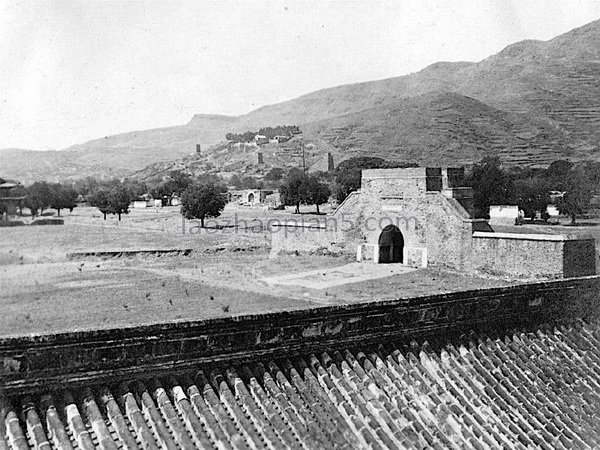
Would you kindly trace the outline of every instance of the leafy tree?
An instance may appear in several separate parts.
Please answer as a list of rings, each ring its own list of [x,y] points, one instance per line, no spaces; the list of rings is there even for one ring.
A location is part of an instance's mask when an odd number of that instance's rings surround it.
[[[473,192],[475,212],[475,217],[489,217],[489,206],[510,204],[514,202],[514,188],[512,180],[508,173],[502,169],[499,157],[485,157],[478,163],[474,165],[467,180],[467,184],[473,188]]]
[[[316,206],[317,214],[320,214],[319,205],[327,202],[331,194],[331,190],[327,184],[319,180],[319,178],[315,176],[309,176],[306,181],[306,186],[305,190],[306,196],[306,203],[313,204]]]
[[[109,189],[106,187],[99,189],[90,196],[89,199],[91,205],[97,207],[103,214],[105,221],[107,214],[117,214],[120,222],[122,214],[128,214],[129,210],[129,206],[131,202],[135,197],[126,184],[119,184]]]
[[[155,198],[172,197],[170,196],[176,195],[180,196],[185,189],[193,182],[192,176],[179,170],[169,172],[168,179],[157,184],[150,188],[149,193]],[[136,195],[136,197],[148,191],[147,185],[146,189],[142,192]]]
[[[335,170],[336,194],[337,201],[341,203],[350,193],[360,189],[361,184],[362,170],[365,169],[382,168],[386,166],[386,162],[384,159],[375,157],[355,157],[341,162]]]
[[[179,170],[171,171],[169,175],[171,186],[170,186],[173,194],[180,195],[193,181],[191,175]]]
[[[573,163],[565,160],[557,160],[550,164],[546,171],[545,176],[549,181],[551,189],[558,190],[562,191],[566,189],[568,175],[573,167]]]
[[[288,173],[285,179],[282,183],[279,190],[282,203],[287,206],[295,206],[295,213],[300,213],[300,204],[305,202],[308,196],[306,190],[307,186],[306,177],[302,170],[293,167]]]
[[[26,207],[30,210],[33,217],[43,213],[44,209],[50,207],[52,195],[50,186],[45,182],[36,182],[27,188],[27,197],[24,203]]]
[[[535,219],[537,211],[540,211],[543,218],[547,214],[546,209],[550,201],[549,188],[548,183],[545,179],[539,178],[529,178],[527,179],[523,179],[515,180],[514,184],[515,190],[515,198],[519,208],[523,210],[525,216],[532,220]]]
[[[195,176],[197,177],[193,181],[199,184],[212,184],[216,187],[222,192],[227,192],[227,186],[224,180],[218,175],[211,173],[201,173]]]
[[[236,173],[232,175],[229,181],[229,183],[237,189],[242,189],[242,177]]]
[[[134,198],[142,195],[148,193],[148,188],[145,182],[137,180],[130,180],[126,179],[123,183],[129,190],[131,194]]]
[[[387,161],[381,158],[375,157],[354,157],[341,162],[335,170],[335,182],[336,186],[335,193],[338,202],[342,202],[350,193],[360,189],[363,169],[392,168],[397,168],[416,167],[416,164]]]
[[[50,207],[57,210],[58,216],[60,216],[61,209],[69,209],[71,213],[76,206],[77,192],[72,188],[57,183],[50,185],[51,198],[50,196]]]
[[[99,189],[89,196],[88,199],[91,205],[98,208],[103,215],[105,221],[107,214],[111,213],[111,204],[109,198],[109,193],[111,192],[104,188],[103,189]]]
[[[153,186],[149,191],[150,195],[154,198],[161,198],[166,197],[170,198],[174,192],[174,185],[172,181],[168,180],[168,181],[161,182]]]
[[[563,197],[558,199],[557,206],[560,213],[571,217],[571,223],[576,224],[576,217],[584,213],[589,207],[591,198],[592,198],[595,186],[592,186],[583,167],[575,167],[567,172],[564,185],[565,193]]]
[[[595,194],[600,194],[600,161],[583,161],[579,163],[578,162],[577,167],[580,167],[584,170],[586,179],[588,180],[590,185],[594,190]]]
[[[218,217],[224,209],[226,202],[225,196],[222,193],[222,188],[212,183],[205,184],[193,183],[188,186],[183,193],[181,199],[181,214],[188,219],[200,219],[201,227],[204,228],[205,218]]]
[[[295,213],[300,213],[300,204],[315,204],[319,214],[319,205],[325,203],[329,198],[331,191],[327,183],[323,182],[316,175],[305,175],[302,170],[294,168],[289,171],[287,176],[280,186],[279,190],[280,192],[282,203],[287,206],[295,206]]]
[[[122,185],[116,186],[110,191],[108,195],[108,199],[110,207],[110,214],[118,214],[118,220],[121,221],[121,214],[129,214],[129,206],[134,198],[136,197],[132,192],[127,185],[123,184]]]
[[[230,184],[239,189],[262,189],[263,183],[255,178],[248,176],[241,176],[235,173],[230,180]]]
[[[279,182],[282,178],[284,174],[284,170],[282,168],[278,167],[274,167],[266,174],[264,180],[268,182],[273,183]]]
[[[94,177],[89,176],[82,179],[78,180],[74,182],[73,187],[77,193],[77,194],[81,195],[86,198],[99,188],[100,182]]]

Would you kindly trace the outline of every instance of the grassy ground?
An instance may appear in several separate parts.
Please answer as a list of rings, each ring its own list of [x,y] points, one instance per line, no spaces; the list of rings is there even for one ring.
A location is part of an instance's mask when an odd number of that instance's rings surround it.
[[[184,235],[178,208],[134,210],[119,223],[113,218],[106,221],[93,208],[78,208],[70,215],[65,215],[65,225],[0,228],[0,336],[99,328],[123,327],[167,321],[196,320],[206,318],[398,298],[504,285],[502,281],[478,278],[428,269],[324,289],[312,289],[306,286],[269,285],[263,278],[344,265],[352,261],[351,256],[284,255],[269,259],[269,235],[265,230],[253,231],[237,228],[213,229],[191,235],[188,227]],[[190,256],[158,256],[141,255],[117,258],[88,258],[84,260],[69,260],[66,253],[94,250],[131,250],[153,248],[193,248]],[[229,206],[218,222],[223,225],[237,216],[238,221],[270,218],[299,219],[288,211],[275,211]],[[584,227],[575,227],[577,232],[585,232]],[[319,217],[304,214],[303,219]]]

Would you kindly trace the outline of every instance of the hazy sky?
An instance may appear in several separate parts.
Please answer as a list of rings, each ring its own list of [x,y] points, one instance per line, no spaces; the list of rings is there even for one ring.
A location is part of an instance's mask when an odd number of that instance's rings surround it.
[[[318,89],[348,83],[392,77],[415,72],[436,61],[478,61],[521,39],[548,39],[600,17],[600,0],[493,0],[467,1],[460,0],[336,1],[108,1],[0,1],[0,146],[39,149],[63,148],[87,140],[121,132],[187,123],[195,113],[241,114],[263,105],[283,101]]]

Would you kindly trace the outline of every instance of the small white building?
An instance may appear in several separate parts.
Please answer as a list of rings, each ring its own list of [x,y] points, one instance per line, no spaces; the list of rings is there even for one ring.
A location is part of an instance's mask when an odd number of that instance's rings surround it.
[[[519,218],[519,209],[517,205],[491,205],[489,208],[489,217],[490,215],[489,223],[491,226],[498,225],[509,226],[514,225],[518,222]]]
[[[258,134],[256,136],[255,134],[254,141],[258,144],[264,144],[269,143],[269,139],[267,136]]]
[[[548,205],[546,209],[547,213],[549,216],[550,217],[557,217],[561,214],[560,213],[558,209],[555,205]]]

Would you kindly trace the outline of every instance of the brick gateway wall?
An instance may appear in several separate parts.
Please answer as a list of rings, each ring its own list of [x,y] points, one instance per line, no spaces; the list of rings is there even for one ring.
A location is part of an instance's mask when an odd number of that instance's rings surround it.
[[[596,274],[595,238],[587,238],[557,235],[474,232],[472,240],[472,268],[475,272],[492,275],[515,278],[546,278],[550,279],[586,276]]]
[[[567,280],[539,283],[372,303],[324,307],[304,310],[199,321],[159,324],[142,327],[8,338],[0,341],[0,373],[5,394],[41,391],[70,384],[76,386],[91,382],[112,382],[124,378],[178,373],[200,364],[238,363],[264,357],[292,357],[303,352],[317,352],[335,345],[368,345],[390,337],[422,337],[460,333],[470,329],[483,330],[511,327],[576,317],[587,318],[597,314],[600,298],[600,277],[581,277]]]

